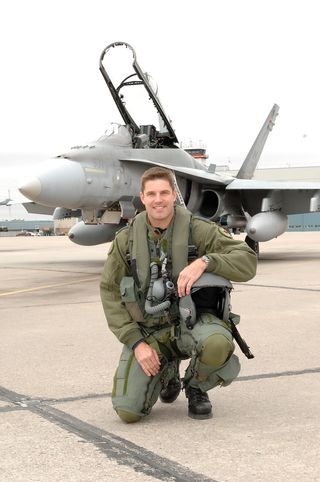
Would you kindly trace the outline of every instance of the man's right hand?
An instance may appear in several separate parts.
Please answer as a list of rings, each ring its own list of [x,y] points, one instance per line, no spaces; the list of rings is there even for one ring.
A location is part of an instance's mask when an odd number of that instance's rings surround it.
[[[155,376],[159,372],[160,368],[160,362],[159,357],[155,349],[154,349],[144,341],[139,343],[134,350],[135,357],[144,372],[148,376]]]

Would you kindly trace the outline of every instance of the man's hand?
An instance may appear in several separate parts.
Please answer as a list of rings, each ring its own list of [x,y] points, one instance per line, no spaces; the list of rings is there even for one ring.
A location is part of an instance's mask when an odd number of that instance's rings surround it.
[[[179,297],[185,296],[190,294],[191,288],[194,282],[197,281],[206,269],[207,264],[200,258],[194,261],[183,269],[180,273],[177,282],[178,291]]]
[[[142,369],[147,376],[155,376],[159,372],[160,368],[160,361],[157,353],[155,349],[154,349],[149,345],[145,342],[140,342],[134,350],[135,357]]]

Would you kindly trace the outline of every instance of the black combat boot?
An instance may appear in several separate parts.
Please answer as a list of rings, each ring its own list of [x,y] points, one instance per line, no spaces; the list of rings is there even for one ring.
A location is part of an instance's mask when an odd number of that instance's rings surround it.
[[[181,382],[180,377],[176,377],[169,380],[167,386],[160,391],[160,398],[161,402],[166,403],[171,403],[175,401],[179,395],[179,394],[181,390]]]
[[[195,388],[191,386],[186,387],[186,396],[188,399],[188,416],[194,419],[207,419],[212,417],[212,406],[208,396],[206,392],[202,392],[199,388]]]

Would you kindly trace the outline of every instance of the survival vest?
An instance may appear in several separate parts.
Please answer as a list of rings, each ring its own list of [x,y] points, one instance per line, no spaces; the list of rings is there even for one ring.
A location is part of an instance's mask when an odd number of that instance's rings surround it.
[[[120,286],[122,301],[124,301],[128,310],[135,321],[145,322],[150,316],[146,315],[144,308],[148,289],[150,282],[150,265],[151,261],[150,252],[150,241],[148,237],[147,216],[145,210],[134,218],[129,226],[128,241],[128,252],[127,257],[131,267],[132,277],[124,277]],[[191,225],[192,213],[183,207],[176,206],[174,218],[166,231],[167,245],[166,253],[171,274],[171,279],[175,285],[180,272],[189,262],[197,257],[197,252],[196,247],[192,244],[191,233]],[[173,303],[169,311],[171,319],[178,317],[178,307]]]

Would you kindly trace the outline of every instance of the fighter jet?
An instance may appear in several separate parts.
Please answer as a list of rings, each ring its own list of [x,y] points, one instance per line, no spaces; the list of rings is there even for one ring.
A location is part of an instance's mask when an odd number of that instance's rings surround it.
[[[285,232],[288,224],[287,215],[292,214],[320,211],[320,182],[257,181],[252,178],[267,138],[274,125],[279,107],[274,104],[236,177],[216,172],[214,164],[206,167],[180,147],[170,119],[163,108],[152,78],[139,67],[134,49],[126,42],[115,42],[105,48],[100,57],[100,70],[123,120],[123,125],[114,125],[111,132],[106,133],[95,142],[73,148],[68,152],[42,163],[33,177],[24,181],[20,187],[20,192],[33,201],[32,206],[35,211],[35,203],[54,208],[54,219],[77,217],[82,219],[69,231],[69,239],[81,245],[93,245],[111,241],[118,230],[128,222],[143,207],[139,201],[140,180],[142,173],[151,166],[165,166],[173,171],[180,200],[189,210],[197,215],[220,223],[233,232],[247,232],[247,243],[257,250],[259,242],[271,240]],[[111,76],[106,67],[108,57],[121,49],[130,57],[124,73],[117,82],[115,75]],[[152,123],[137,119],[143,110],[138,104],[138,115],[134,116],[128,106],[138,98],[137,90],[147,95],[145,100],[153,109]]]
[[[13,201],[10,196],[10,192],[8,189],[8,198],[4,199],[0,201],[0,206],[9,206],[14,203],[13,202]]]
[[[11,204],[12,200],[9,198],[7,198],[1,201],[0,202],[0,207],[1,205],[8,206]]]

